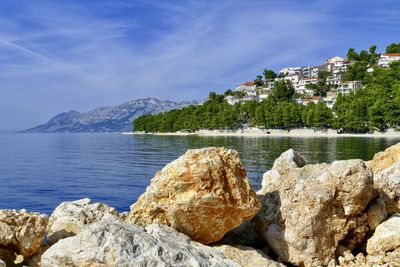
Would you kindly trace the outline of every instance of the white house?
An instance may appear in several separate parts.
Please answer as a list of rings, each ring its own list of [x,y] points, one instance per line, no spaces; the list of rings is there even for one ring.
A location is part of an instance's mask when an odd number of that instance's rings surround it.
[[[379,60],[378,61],[378,66],[381,67],[385,68],[389,67],[390,63],[392,63],[394,61],[400,60],[400,53],[394,53],[390,54],[383,54],[381,55]]]
[[[256,87],[256,84],[253,82],[246,82],[241,84],[236,87],[236,91],[249,92],[255,91]]]
[[[326,63],[328,63],[333,64],[337,62],[343,61],[346,60],[342,57],[338,56],[336,56],[326,59]]]
[[[337,94],[340,94],[347,95],[351,93],[354,93],[361,89],[362,89],[363,86],[361,81],[346,81],[348,82],[344,82],[338,85],[337,90]]]
[[[328,107],[332,109],[334,104],[335,104],[337,96],[337,94],[332,92],[328,92],[327,96],[322,98],[322,100],[327,106]]]
[[[225,97],[225,100],[229,103],[227,104],[233,105],[237,103],[240,103],[240,98],[229,95]]]
[[[295,88],[299,93],[313,93],[313,91],[307,88],[307,85],[310,84],[317,84],[318,82],[318,78],[305,78],[300,80]]]

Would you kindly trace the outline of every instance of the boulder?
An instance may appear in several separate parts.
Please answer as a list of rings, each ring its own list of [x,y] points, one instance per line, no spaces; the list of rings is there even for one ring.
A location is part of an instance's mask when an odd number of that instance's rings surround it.
[[[47,224],[48,224],[48,219],[47,215],[34,212],[28,212],[25,210],[15,211],[17,210],[0,210],[0,247],[6,248],[24,256],[24,257],[33,255],[40,247],[45,237]]]
[[[131,211],[126,221],[145,227],[154,222],[165,224],[189,236],[194,240],[206,244],[218,241],[230,230],[240,225],[243,221],[251,219],[260,208],[260,204],[255,193],[252,189],[243,166],[236,151],[224,148],[206,148],[202,149],[189,150],[181,157],[165,166],[152,180],[146,191],[135,204],[131,206]]]
[[[48,249],[42,256],[41,267],[96,266],[235,266],[239,267],[239,265],[229,259],[222,253],[212,248],[193,241],[185,235],[167,226],[155,224],[149,225],[146,230],[139,226],[125,223],[120,219],[110,215],[106,215],[100,222],[90,225],[80,232],[75,236],[66,238],[59,241]]]
[[[298,154],[294,152],[284,152],[284,158],[278,158],[272,169],[264,175],[263,188],[257,193],[264,194],[265,199],[262,210],[257,214],[254,220],[259,220],[262,228],[258,230],[275,253],[284,261],[296,265],[314,266],[319,265],[328,265],[335,257],[335,253],[340,241],[345,239],[349,246],[353,246],[362,241],[369,228],[367,224],[367,216],[364,211],[369,203],[376,195],[373,183],[372,173],[361,160],[336,161],[331,164],[323,164],[305,165],[301,160],[299,164],[290,156],[288,161],[287,154]]]
[[[227,245],[217,245],[213,247],[223,252],[227,257],[236,262],[242,267],[284,267],[285,265],[274,261],[263,252],[254,248],[246,246],[237,245],[233,246]]]
[[[379,190],[380,194],[380,198],[385,202],[386,208],[388,214],[399,213],[400,211],[400,162],[399,162],[387,168],[376,173],[375,173],[374,177],[374,181],[375,187]]]
[[[377,153],[371,161],[365,163],[370,167],[374,174],[374,182],[375,186],[380,193],[380,198],[385,202],[388,215],[400,212],[400,143],[399,143],[386,149],[385,151]]]
[[[87,226],[100,221],[107,213],[115,216],[119,216],[117,210],[101,203],[93,203],[89,198],[79,200],[70,202],[63,202],[54,210],[50,217],[47,232],[48,230],[48,240],[51,245],[61,239],[75,235],[81,231]]]
[[[4,261],[0,259],[0,267],[6,267],[6,263]]]
[[[375,231],[372,237],[368,239],[367,246],[367,251],[369,255],[377,255],[383,252],[383,253],[394,250],[397,248],[400,248],[400,214],[395,214],[385,221],[376,227]]]
[[[400,162],[400,143],[397,144],[392,146],[386,149],[385,151],[375,154],[372,160],[365,163],[369,166],[373,172],[375,174],[380,173],[379,172],[388,168]]]

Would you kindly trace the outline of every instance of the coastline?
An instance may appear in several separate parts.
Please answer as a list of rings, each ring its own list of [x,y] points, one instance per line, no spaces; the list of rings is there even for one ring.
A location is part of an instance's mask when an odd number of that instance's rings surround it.
[[[294,129],[289,131],[285,130],[281,130],[273,129],[271,130],[255,128],[248,128],[240,130],[201,130],[194,132],[185,132],[181,131],[175,132],[156,133],[134,132],[122,132],[121,135],[145,135],[168,136],[202,136],[206,137],[223,136],[248,137],[300,137],[304,138],[325,137],[335,138],[340,137],[357,137],[380,138],[400,138],[400,132],[396,132],[394,129],[390,129],[384,132],[366,133],[367,134],[345,133],[339,134],[336,130],[332,129],[318,130],[320,129]]]

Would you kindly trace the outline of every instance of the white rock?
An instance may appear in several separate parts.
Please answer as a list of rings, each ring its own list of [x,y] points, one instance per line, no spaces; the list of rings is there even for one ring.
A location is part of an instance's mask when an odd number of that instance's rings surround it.
[[[387,220],[377,226],[373,235],[369,240],[368,238],[367,246],[367,250],[368,254],[373,255],[377,255],[383,252],[384,253],[395,249],[400,247],[400,214],[395,214]]]
[[[79,200],[70,202],[63,202],[55,209],[49,219],[48,232],[48,239],[51,244],[56,242],[60,239],[75,235],[81,231],[86,227],[101,220],[106,215],[110,214],[118,217],[118,212],[113,208],[101,203],[93,203],[89,198]]]
[[[193,241],[185,235],[180,233],[175,230],[164,225],[149,225],[146,230],[139,226],[125,223],[121,220],[113,216],[107,215],[99,222],[89,226],[75,236],[63,239],[59,241],[51,247],[43,254],[41,263],[43,267],[72,266],[240,266],[229,259],[222,253],[212,248]]]

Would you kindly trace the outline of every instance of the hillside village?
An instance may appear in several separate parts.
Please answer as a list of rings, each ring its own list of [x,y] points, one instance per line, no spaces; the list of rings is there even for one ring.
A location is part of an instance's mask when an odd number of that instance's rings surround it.
[[[296,93],[296,103],[306,105],[311,102],[317,103],[324,102],[330,109],[334,105],[339,94],[346,95],[357,92],[363,88],[363,84],[361,80],[345,80],[344,75],[348,67],[358,61],[354,60],[349,60],[339,56],[335,56],[327,59],[324,64],[317,66],[309,67],[311,66],[286,67],[280,70],[276,78],[271,78],[266,75],[263,81],[262,76],[258,76],[256,80],[243,83],[237,86],[235,92],[229,93],[225,98],[230,105],[238,103],[243,103],[249,101],[255,101],[259,102],[268,98],[274,88],[277,81],[290,81],[294,88]],[[391,62],[400,60],[400,53],[387,53],[381,55],[377,63],[377,67],[382,68],[388,68]],[[328,88],[327,94],[320,95],[316,94],[312,87],[323,81]],[[372,67],[368,66],[367,72],[372,72],[375,70]]]

